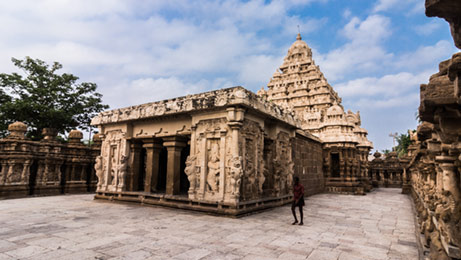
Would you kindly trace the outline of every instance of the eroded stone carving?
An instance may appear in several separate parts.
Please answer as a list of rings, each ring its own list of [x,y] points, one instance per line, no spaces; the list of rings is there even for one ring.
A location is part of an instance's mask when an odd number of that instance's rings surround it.
[[[241,179],[243,175],[242,162],[242,157],[240,156],[235,156],[231,158],[229,162],[230,168],[229,172],[230,188],[231,195],[235,197],[239,197],[240,195],[240,191]]]

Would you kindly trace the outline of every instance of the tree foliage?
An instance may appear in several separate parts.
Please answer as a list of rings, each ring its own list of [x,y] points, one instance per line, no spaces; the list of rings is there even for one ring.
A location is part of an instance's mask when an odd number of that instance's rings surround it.
[[[408,146],[412,143],[409,132],[405,133],[407,134],[401,134],[396,137],[397,143],[398,143],[396,147],[394,149],[397,153],[398,157],[400,157],[406,154],[407,154],[408,148]]]
[[[97,84],[87,82],[77,83],[78,77],[68,73],[58,74],[57,71],[62,69],[62,65],[56,61],[50,66],[43,61],[27,57],[23,60],[12,58],[14,65],[23,70],[25,76],[16,73],[8,74],[4,73],[0,74],[0,134],[5,134],[8,124],[17,121],[21,121],[27,124],[29,128],[29,136],[35,139],[41,139],[41,132],[43,128],[55,128],[58,132],[62,134],[76,128],[85,130],[89,129],[91,118],[100,112],[108,108],[107,105],[102,104],[102,95],[96,92]]]

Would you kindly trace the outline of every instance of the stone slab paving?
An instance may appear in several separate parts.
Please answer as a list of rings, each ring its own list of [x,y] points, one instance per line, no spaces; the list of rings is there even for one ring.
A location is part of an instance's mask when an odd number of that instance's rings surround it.
[[[119,204],[93,200],[93,195],[74,195],[6,200],[0,201],[0,259],[266,259],[307,259],[311,260],[334,259],[346,260],[375,259],[418,259],[418,251],[415,234],[415,226],[410,197],[400,194],[400,189],[378,189],[364,196],[325,194],[316,195],[306,199],[305,226],[291,225],[292,219],[289,205],[238,219],[214,216],[187,211],[157,207],[144,207],[132,204]]]

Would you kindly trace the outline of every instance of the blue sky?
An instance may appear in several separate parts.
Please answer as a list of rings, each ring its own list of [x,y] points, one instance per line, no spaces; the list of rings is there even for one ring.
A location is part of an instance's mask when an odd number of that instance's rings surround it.
[[[303,38],[313,50],[314,59],[330,83],[342,98],[345,109],[360,110],[363,127],[367,129],[376,149],[382,150],[392,146],[391,132],[404,132],[417,126],[415,116],[419,103],[419,85],[427,82],[431,74],[436,73],[440,61],[450,58],[456,51],[450,36],[448,24],[443,20],[424,16],[424,0],[301,0],[269,1],[205,1],[81,0],[77,1],[24,0],[0,2],[0,34],[0,72],[14,72],[10,57],[22,58],[28,56],[49,62],[58,61],[62,63],[65,71],[75,74],[83,81],[95,82],[110,108],[121,107],[215,89],[239,85],[255,91],[266,85],[276,68],[281,65],[289,46],[294,42],[299,27]]]

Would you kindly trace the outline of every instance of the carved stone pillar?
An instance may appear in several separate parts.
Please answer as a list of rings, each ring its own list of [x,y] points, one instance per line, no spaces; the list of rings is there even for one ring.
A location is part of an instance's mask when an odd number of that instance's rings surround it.
[[[31,161],[26,159],[23,165],[23,169],[21,177],[21,181],[26,184],[29,182],[29,178],[30,174],[29,169],[30,169]]]
[[[441,165],[437,164],[435,165],[436,173],[436,190],[437,194],[442,194],[443,188],[443,171],[440,166]]]
[[[162,148],[162,144],[160,140],[152,139],[144,141],[143,148],[147,149],[146,150],[146,173],[144,187],[144,192],[149,192],[156,191],[159,171],[159,163],[160,153]]]
[[[180,190],[180,173],[181,153],[182,149],[187,145],[187,141],[185,138],[178,136],[172,137],[167,137],[163,139],[164,141],[163,145],[167,148],[168,153],[167,168],[166,194],[173,195],[178,194]]]
[[[448,191],[452,194],[455,201],[459,201],[459,197],[460,193],[457,179],[455,175],[455,167],[454,165],[455,157],[447,156],[438,156],[437,155],[436,160],[441,162],[440,166],[443,172],[443,189]]]
[[[0,173],[0,185],[2,185],[6,182],[6,178],[8,167],[6,166],[8,166],[7,162],[3,161],[1,162],[2,168],[2,169]]]
[[[138,188],[138,179],[139,173],[142,169],[141,160],[141,156],[142,144],[140,143],[131,143],[130,148],[131,149],[130,156],[131,167],[129,167],[130,173],[128,174],[129,178],[127,183],[127,187],[129,191],[136,191]]]

